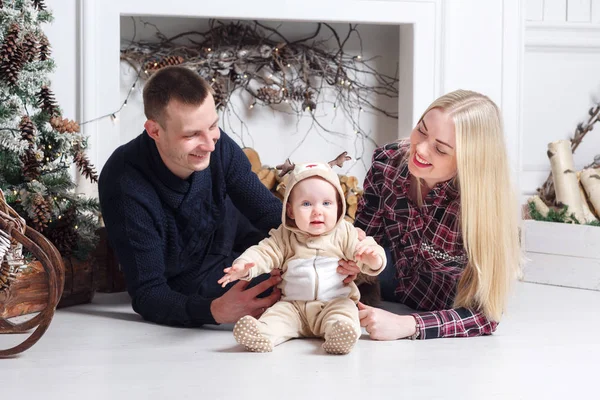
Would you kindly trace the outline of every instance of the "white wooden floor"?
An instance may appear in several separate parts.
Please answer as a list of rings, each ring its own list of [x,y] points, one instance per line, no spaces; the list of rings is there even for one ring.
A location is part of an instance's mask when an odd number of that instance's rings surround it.
[[[143,322],[131,310],[125,294],[97,294],[92,304],[58,310],[48,331],[37,344],[17,358],[0,361],[0,396],[4,399],[18,398],[33,399],[249,399],[358,399],[541,399],[598,398],[600,373],[600,292],[570,289],[519,282],[511,302],[510,311],[492,337],[416,341],[374,342],[364,335],[351,354],[344,356],[326,355],[320,348],[320,340],[295,340],[279,346],[270,354],[246,353],[235,343],[229,326],[194,329],[169,328]],[[0,334],[0,347],[5,348],[22,338]]]

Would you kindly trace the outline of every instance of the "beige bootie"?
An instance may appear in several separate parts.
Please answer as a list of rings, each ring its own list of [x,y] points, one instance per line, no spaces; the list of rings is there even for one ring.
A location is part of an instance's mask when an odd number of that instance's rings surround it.
[[[327,335],[327,339],[323,345],[323,349],[328,353],[333,354],[345,354],[349,353],[357,341],[359,336],[352,324],[347,322],[337,321],[332,325],[332,332]]]
[[[273,346],[270,340],[265,336],[259,332],[258,327],[259,321],[249,315],[241,318],[234,327],[233,331],[234,337],[239,344],[244,345],[247,350],[255,352],[270,352],[273,350]]]

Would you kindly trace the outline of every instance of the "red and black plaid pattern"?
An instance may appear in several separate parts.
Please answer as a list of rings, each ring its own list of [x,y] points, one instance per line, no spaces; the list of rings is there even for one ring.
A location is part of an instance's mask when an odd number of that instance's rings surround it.
[[[395,263],[397,287],[395,291],[396,300],[416,310],[428,311],[413,314],[422,328],[418,339],[492,334],[497,324],[488,320],[481,312],[465,309],[451,309],[455,297],[457,283],[468,261],[463,245],[460,224],[460,198],[458,190],[451,181],[437,184],[426,197],[421,209],[407,197],[410,184],[408,167],[405,158],[410,144],[403,141],[385,145],[375,150],[371,167],[364,181],[364,194],[359,203],[355,225],[361,228],[381,245],[390,249]]]

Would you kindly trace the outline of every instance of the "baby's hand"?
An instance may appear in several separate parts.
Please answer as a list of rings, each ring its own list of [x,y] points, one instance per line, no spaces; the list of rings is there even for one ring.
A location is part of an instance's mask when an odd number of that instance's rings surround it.
[[[254,263],[235,263],[231,267],[223,269],[225,274],[218,282],[223,287],[224,287],[231,282],[235,281],[248,275],[248,270],[254,266]]]
[[[377,254],[375,250],[375,246],[371,245],[363,244],[363,242],[359,242],[356,247],[355,252],[355,258],[365,264],[368,265],[371,269],[376,270],[381,269],[383,261],[381,257]]]

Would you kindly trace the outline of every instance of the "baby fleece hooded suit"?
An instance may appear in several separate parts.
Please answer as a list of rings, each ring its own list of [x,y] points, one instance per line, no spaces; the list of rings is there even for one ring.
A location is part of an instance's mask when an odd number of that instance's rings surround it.
[[[360,293],[354,281],[347,285],[343,283],[345,277],[337,272],[338,260],[343,259],[355,261],[355,248],[359,242],[357,232],[353,225],[344,219],[346,208],[343,191],[336,174],[327,163],[297,164],[287,181],[283,203],[287,205],[290,194],[298,182],[311,177],[320,177],[330,183],[339,194],[337,222],[333,229],[318,236],[313,236],[298,229],[293,219],[287,217],[285,205],[282,212],[282,225],[270,231],[270,236],[244,252],[234,263],[254,263],[247,276],[241,279],[249,280],[263,273],[268,273],[274,268],[281,268],[282,281],[279,286],[282,292],[281,300],[270,308],[257,320],[251,316],[242,317],[234,327],[234,337],[249,350],[261,352],[272,351],[273,347],[293,338],[302,337],[325,337],[323,347],[328,353],[345,354],[349,352],[360,336],[361,332],[356,303],[360,300]],[[356,262],[364,274],[378,275],[387,264],[384,249],[371,237],[366,237],[366,244],[374,245],[382,261],[381,267],[376,270],[360,262]]]

